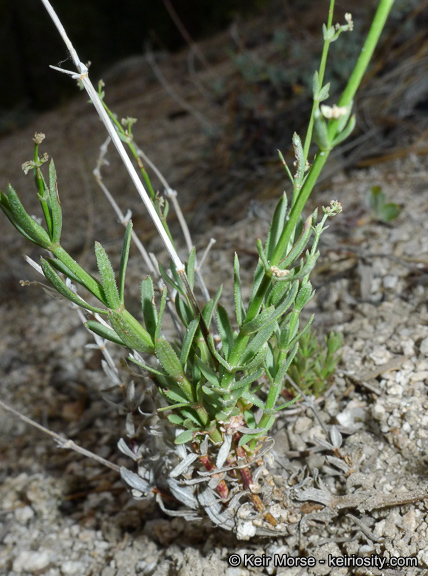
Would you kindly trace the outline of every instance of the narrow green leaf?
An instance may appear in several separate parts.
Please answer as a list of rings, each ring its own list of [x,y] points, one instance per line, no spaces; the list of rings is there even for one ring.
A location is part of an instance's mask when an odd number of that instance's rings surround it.
[[[119,273],[119,298],[122,305],[124,304],[124,291],[125,283],[126,271],[129,255],[130,246],[132,237],[132,221],[129,221],[125,232],[122,249],[120,262]]]
[[[58,260],[59,261],[55,261],[55,265],[59,270],[62,264],[64,268],[64,272],[68,277],[67,268],[71,273],[72,275],[76,282],[80,284],[88,290],[101,302],[107,306],[107,303],[103,288],[101,283],[88,273],[63,249],[61,245],[56,245],[58,246],[52,247],[52,251]]]
[[[267,239],[265,252],[268,260],[270,261],[274,252],[285,225],[287,212],[287,198],[285,194],[283,194],[275,210],[270,228]]]
[[[22,236],[31,242],[35,244],[33,237],[31,236],[18,224],[12,211],[7,197],[3,192],[0,192],[0,207],[10,222]]]
[[[118,309],[121,307],[121,303],[113,269],[109,259],[103,247],[99,242],[95,242],[95,253],[97,261],[97,266],[100,273],[103,289],[108,307],[112,309]]]
[[[153,283],[151,277],[147,275],[147,278],[142,281],[141,288],[141,297],[142,309],[144,321],[145,326],[152,338],[155,338],[156,329],[157,325],[157,312],[154,297],[154,292]]]
[[[295,181],[301,183],[303,180],[306,168],[306,163],[302,144],[299,136],[296,132],[293,134],[292,141],[293,147],[296,160],[296,172]]]
[[[280,150],[277,150],[281,161],[285,169],[290,180],[292,185],[294,185],[294,179],[292,174]]]
[[[92,306],[80,299],[77,295],[73,293],[59,277],[53,268],[45,259],[41,258],[41,266],[43,270],[45,276],[52,284],[57,291],[63,296],[75,304],[85,309],[98,313],[102,314],[106,314],[109,312],[107,310],[98,308]]]
[[[46,259],[49,263],[54,269],[68,277],[72,281],[83,285],[80,278],[75,274],[62,262],[56,258],[52,258],[48,257]],[[100,288],[102,288],[101,285],[100,283]]]
[[[226,370],[230,372],[232,369],[231,365],[219,354],[215,347],[214,339],[213,338],[212,334],[211,333],[208,337],[208,341],[209,347],[211,351],[214,356],[218,361]]]
[[[263,328],[251,339],[239,361],[240,365],[244,365],[252,359],[259,352],[270,337],[275,327],[275,323],[271,323]]]
[[[57,177],[56,171],[53,159],[52,159],[49,166],[49,203],[52,219],[52,232],[51,236],[53,244],[59,243],[62,230],[62,211],[58,192]]]
[[[253,320],[244,323],[241,328],[241,332],[244,334],[249,335],[257,332],[269,324],[273,321],[273,317],[275,310],[274,306],[270,306],[264,310]]]
[[[189,400],[184,394],[182,390],[177,386],[172,385],[170,388],[161,389],[161,393],[168,398],[176,402],[182,403],[184,405],[188,404]]]
[[[187,379],[182,368],[179,360],[173,348],[164,338],[161,338],[156,341],[155,348],[155,354],[164,370],[171,376],[178,386],[181,394],[185,396],[184,400],[188,402],[195,402],[194,393],[191,383]],[[170,391],[174,390],[174,384],[168,384],[168,390],[164,390],[164,393],[168,395]],[[179,403],[183,401],[182,399],[178,399]]]
[[[146,353],[153,354],[154,350],[154,346],[153,341],[150,335],[132,315],[126,310],[119,312],[111,308],[108,312],[110,322],[113,328],[118,335],[120,339],[124,341],[128,347],[141,353]]]
[[[249,442],[253,440],[257,440],[261,435],[263,433],[257,433],[255,434],[244,434],[240,439],[238,444],[239,446],[243,446]]]
[[[298,345],[296,341],[290,353],[288,353],[286,359],[281,362],[278,368],[277,374],[276,374],[274,382],[274,388],[276,387],[278,388],[278,392],[273,402],[271,403],[269,398],[266,405],[270,405],[273,408],[275,405],[278,397],[283,385],[283,380],[298,350]]]
[[[194,318],[196,319],[192,320],[187,328],[183,341],[180,357],[180,362],[183,369],[185,368],[189,354],[199,323],[199,318]]]
[[[275,283],[268,296],[266,300],[266,305],[269,306],[273,305],[277,307],[279,302],[290,289],[292,283],[279,282],[275,282]]]
[[[128,359],[142,368],[147,371],[156,375],[160,377],[168,377],[168,376],[165,372],[161,372],[142,362],[141,362],[132,356],[128,356]]]
[[[252,292],[250,298],[249,306],[250,308],[251,304],[256,296],[261,283],[264,277],[265,273],[265,269],[261,261],[259,259],[254,275],[254,279]]]
[[[300,333],[298,334],[290,341],[289,346],[290,347],[294,346],[300,339],[303,335],[304,336],[309,329],[313,321],[314,317],[314,315],[312,315],[306,325]]]
[[[220,296],[222,292],[222,285],[220,285],[214,298],[207,302],[202,312],[202,316],[208,328],[210,326],[213,314],[219,300]]]
[[[173,424],[177,426],[182,426],[184,419],[179,416],[175,414],[171,414],[167,416],[167,419]]]
[[[309,241],[312,230],[312,222],[314,214],[313,214],[308,217],[303,226],[302,231],[300,236],[290,251],[280,262],[280,269],[284,270],[289,268],[299,257],[302,253],[306,247]]]
[[[179,287],[179,292],[186,296],[186,291],[182,281],[178,273],[175,265],[173,261],[171,259],[170,264],[170,269],[174,280]]]
[[[318,97],[318,101],[321,102],[325,100],[329,97],[330,83],[325,84],[323,87],[320,91]]]
[[[187,406],[191,406],[191,404],[190,403],[186,401],[186,402],[177,403],[172,405],[162,407],[157,409],[157,412],[163,412],[168,410],[172,410],[185,407]],[[183,421],[183,419],[180,420]]]
[[[222,342],[222,353],[227,361],[228,360],[229,354],[233,347],[234,341],[234,336],[232,327],[227,312],[223,306],[218,305],[217,310],[217,320],[220,334]]]
[[[240,277],[240,269],[238,256],[235,251],[234,262],[234,289],[235,307],[236,317],[239,327],[241,325],[245,316],[245,311],[242,300],[241,286]]]
[[[175,300],[175,306],[178,316],[183,324],[187,327],[194,318],[193,312],[187,303],[187,298],[185,302],[177,293]]]
[[[165,311],[166,306],[167,294],[167,289],[165,286],[162,290],[162,293],[160,305],[158,318],[155,333],[154,341],[158,340],[160,337],[160,332],[161,332],[163,316]]]
[[[299,393],[296,397],[291,400],[286,402],[285,404],[281,404],[281,405],[275,408],[271,411],[266,410],[265,414],[269,414],[270,412],[274,413],[279,412],[279,411],[289,407],[293,404],[300,400],[301,396]]]
[[[194,425],[198,426],[198,430],[200,429],[201,423],[195,412],[190,408],[184,407],[179,411],[184,415],[182,416],[186,416],[186,419],[184,423],[185,426]]]
[[[114,330],[111,329],[96,321],[91,321],[85,322],[85,326],[91,331],[105,339],[120,345],[126,348],[126,345],[119,337]]]
[[[347,106],[347,113],[340,117],[337,123],[337,128],[336,135],[339,135],[345,128],[348,124],[348,122],[351,116],[353,104],[353,101],[351,101],[350,105]],[[355,119],[355,114],[354,117]]]
[[[176,439],[175,440],[175,444],[179,445],[184,444],[191,441],[193,439],[194,435],[194,433],[198,430],[194,429],[196,430],[187,430],[178,435]]]
[[[263,247],[263,245],[260,239],[258,239],[256,245],[259,254],[260,260],[266,272],[270,273],[270,265],[266,257]]]
[[[320,90],[319,81],[319,75],[317,71],[316,70],[313,76],[312,88],[313,96],[313,100],[317,101],[319,98],[319,88]]]
[[[265,406],[261,399],[256,396],[253,394],[247,391],[247,392],[242,393],[242,398],[255,405],[259,408],[263,410],[265,409]]]
[[[199,357],[195,356],[195,360],[203,375],[210,384],[215,387],[219,387],[220,383],[217,375],[212,369],[212,368],[205,364]]]
[[[294,302],[294,309],[300,312],[313,297],[316,291],[312,291],[312,284],[308,281],[302,284]]]
[[[247,386],[259,378],[263,375],[264,371],[262,367],[254,372],[244,377],[240,380],[234,382],[231,387],[231,390],[239,389],[245,386]]]
[[[267,354],[268,348],[265,341],[263,346],[251,357],[249,357],[245,362],[238,366],[234,367],[234,371],[243,370],[248,371],[252,371],[259,367],[265,360]]]
[[[7,197],[11,213],[13,218],[12,223],[16,222],[17,225],[24,230],[32,242],[45,249],[50,249],[52,243],[49,235],[43,227],[35,221],[32,217],[28,215],[18,197],[14,189],[9,184]]]
[[[189,254],[189,257],[188,262],[186,266],[186,272],[189,284],[191,289],[193,290],[194,288],[195,269],[196,253],[196,249],[197,248],[193,247]]]
[[[171,279],[163,267],[160,262],[158,263],[159,271],[164,281],[175,290],[185,296],[185,292],[183,287],[178,285],[173,279]]]
[[[350,119],[347,125],[343,130],[343,131],[338,134],[339,135],[335,137],[332,142],[332,146],[333,148],[337,146],[339,144],[346,139],[347,139],[354,129],[356,124],[356,117],[354,114]]]
[[[314,140],[322,151],[328,151],[332,149],[332,145],[329,139],[327,123],[319,110],[316,110],[314,117],[315,117],[314,128]]]

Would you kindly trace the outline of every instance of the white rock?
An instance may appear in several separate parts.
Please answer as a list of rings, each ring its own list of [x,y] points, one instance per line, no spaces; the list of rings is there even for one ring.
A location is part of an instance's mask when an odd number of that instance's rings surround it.
[[[407,356],[412,357],[415,355],[414,346],[415,345],[414,341],[408,338],[401,340],[401,343],[402,353]]]
[[[384,364],[390,360],[392,356],[390,352],[383,346],[378,346],[373,349],[373,350],[369,355],[369,357],[373,360],[376,365],[380,365]]]
[[[376,420],[382,420],[386,412],[385,408],[382,402],[378,400],[374,405],[372,408],[372,412],[373,416]]]
[[[51,561],[52,553],[47,550],[32,551],[26,550],[22,550],[18,555],[13,562],[13,571],[19,573],[24,571],[27,572],[36,572],[44,569],[48,566]]]
[[[417,556],[419,563],[419,567],[428,567],[428,547],[426,547],[417,554]]]
[[[416,372],[414,373],[410,376],[410,380],[411,382],[415,382],[422,381],[428,379],[428,372],[427,370],[423,370],[423,371]]]
[[[397,284],[398,280],[398,277],[396,276],[390,275],[386,275],[383,279],[383,284],[385,288],[390,289],[394,288]]]
[[[423,355],[428,356],[428,338],[425,338],[420,344],[420,353]]]
[[[308,430],[313,426],[313,421],[309,418],[305,416],[302,416],[297,419],[294,426],[294,431],[296,434],[300,434],[307,431]]]
[[[16,509],[14,514],[17,521],[21,524],[27,524],[27,523],[30,519],[34,517],[34,510],[30,507],[32,506],[24,506],[24,507]]]
[[[391,395],[393,395],[401,397],[403,394],[403,388],[400,384],[396,383],[388,388],[388,393]]]
[[[76,561],[66,561],[62,563],[61,567],[61,571],[64,575],[73,574],[79,574],[79,575],[84,573],[84,565],[82,562]]]
[[[229,576],[248,576],[249,573],[247,569],[240,567],[228,567],[226,571],[226,575]]]
[[[248,540],[256,534],[256,528],[251,521],[244,521],[240,520],[239,522],[238,520],[237,534],[237,538],[240,540]]]

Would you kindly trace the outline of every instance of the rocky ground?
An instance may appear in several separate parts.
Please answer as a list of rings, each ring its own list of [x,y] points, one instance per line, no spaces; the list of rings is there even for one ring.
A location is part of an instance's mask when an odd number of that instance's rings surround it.
[[[428,313],[425,287],[428,275],[427,160],[417,152],[427,147],[426,139],[407,139],[407,153],[370,168],[344,168],[337,159],[329,178],[311,201],[312,206],[327,205],[332,198],[340,201],[344,209],[321,239],[321,257],[312,279],[317,292],[306,313],[316,312],[315,325],[320,332],[340,331],[344,340],[342,360],[333,384],[317,403],[317,412],[327,425],[336,424],[344,437],[341,461],[313,448],[324,435],[311,410],[303,406],[282,418],[274,432],[275,443],[271,470],[290,509],[288,537],[238,541],[229,533],[212,527],[208,520],[193,522],[165,517],[152,501],[134,502],[116,473],[91,460],[56,447],[54,441],[7,412],[1,412],[0,471],[0,574],[89,575],[174,575],[327,574],[418,574],[428,572],[428,411]],[[211,124],[221,130],[220,136],[201,128],[198,118],[184,110],[159,83],[143,60],[128,61],[110,73],[110,105],[121,116],[137,116],[136,137],[179,193],[180,202],[191,225],[194,241],[200,254],[213,236],[216,240],[202,271],[212,292],[224,281],[224,305],[232,300],[232,266],[234,250],[240,255],[243,278],[249,282],[257,260],[255,239],[265,237],[276,198],[284,187],[284,173],[273,152],[261,162],[251,154],[247,161],[258,169],[250,170],[233,147],[227,147],[229,116],[201,96],[187,75],[187,55],[163,57],[163,69],[172,85]],[[36,258],[39,252],[27,244],[3,220],[1,244],[1,400],[50,429],[65,436],[114,463],[130,465],[115,446],[124,433],[124,419],[100,395],[107,385],[98,351],[84,346],[92,341],[76,314],[61,301],[51,299],[35,286],[19,287],[19,279],[38,280],[21,258],[23,252]],[[46,150],[56,159],[60,193],[65,217],[64,244],[85,266],[94,266],[92,240],[100,240],[114,259],[119,257],[122,231],[91,177],[104,131],[83,96],[57,110],[43,115],[27,127],[0,140],[0,169],[2,185],[9,180],[36,212],[36,200],[30,193],[32,183],[20,173],[20,164],[31,157],[34,131],[46,132]],[[114,154],[104,172],[105,184],[117,193],[123,209],[133,208],[135,227],[151,251],[166,257]],[[328,558],[352,558],[352,554],[389,558],[417,558],[419,568],[358,568],[328,565]],[[380,186],[387,199],[401,206],[400,217],[388,224],[378,221],[365,202],[371,187]],[[130,309],[138,307],[139,282],[145,271],[136,253],[132,254],[128,279]],[[316,559],[314,567],[274,567],[274,555]],[[216,77],[237,81],[229,60],[217,60]],[[269,566],[253,567],[252,554],[273,557]],[[218,43],[205,47],[207,55],[218,54]],[[233,553],[241,556],[238,567],[230,565]],[[180,235],[172,214],[173,234]],[[200,74],[205,83],[212,70]]]

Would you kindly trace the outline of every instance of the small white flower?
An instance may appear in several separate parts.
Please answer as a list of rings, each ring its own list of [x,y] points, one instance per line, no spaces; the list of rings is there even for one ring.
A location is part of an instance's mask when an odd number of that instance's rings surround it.
[[[348,106],[338,107],[337,105],[333,105],[332,107],[325,105],[321,105],[320,107],[322,115],[326,118],[329,119],[337,119],[347,114],[348,110]]]
[[[282,270],[280,269],[276,266],[272,266],[270,269],[270,270],[274,276],[280,278],[285,277],[290,274],[290,271],[288,270]]]
[[[323,209],[324,213],[330,216],[334,216],[342,211],[342,207],[341,203],[335,200],[332,200],[329,207],[323,207]]]
[[[345,15],[345,19],[348,24],[348,30],[351,31],[353,30],[353,26],[354,26],[352,18],[352,14],[350,13],[346,13]]]

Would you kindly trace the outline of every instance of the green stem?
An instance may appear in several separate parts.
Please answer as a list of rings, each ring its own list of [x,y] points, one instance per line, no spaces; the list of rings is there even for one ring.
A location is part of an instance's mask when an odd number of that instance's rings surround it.
[[[357,91],[371,58],[384,26],[388,15],[392,7],[394,0],[380,0],[380,2],[366,40],[361,51],[361,53],[338,104],[340,107],[350,105]],[[302,211],[323,168],[331,151],[323,151],[318,154],[300,193],[290,213],[289,219],[277,246],[271,261],[271,265],[277,265],[281,259],[297,223]],[[337,133],[337,128],[338,120],[329,122],[328,131],[329,140],[332,141]]]
[[[372,57],[390,11],[395,0],[380,0],[379,5],[373,20],[371,27],[356,64],[352,73],[338,103],[338,107],[349,106],[352,102]],[[331,140],[336,134],[338,120],[329,123],[328,133]]]
[[[372,23],[369,33],[364,44],[357,62],[345,89],[339,101],[338,106],[346,106],[351,103],[365,73],[381,34],[390,11],[395,0],[380,0],[380,2]]]
[[[309,150],[312,139],[312,136],[316,110],[319,108],[319,100],[314,100],[310,119],[304,145],[304,158],[306,163],[309,154]],[[318,74],[319,82],[319,88],[321,89],[323,85],[327,59],[331,42],[329,40],[325,40],[324,42],[321,60]],[[329,29],[332,25],[334,10],[334,6],[335,0],[330,0],[329,17],[328,15],[327,29]]]
[[[278,265],[284,254],[292,234],[293,234],[302,211],[330,154],[330,151],[321,151],[318,154],[296,201],[290,213],[289,218],[271,259],[272,266]]]

